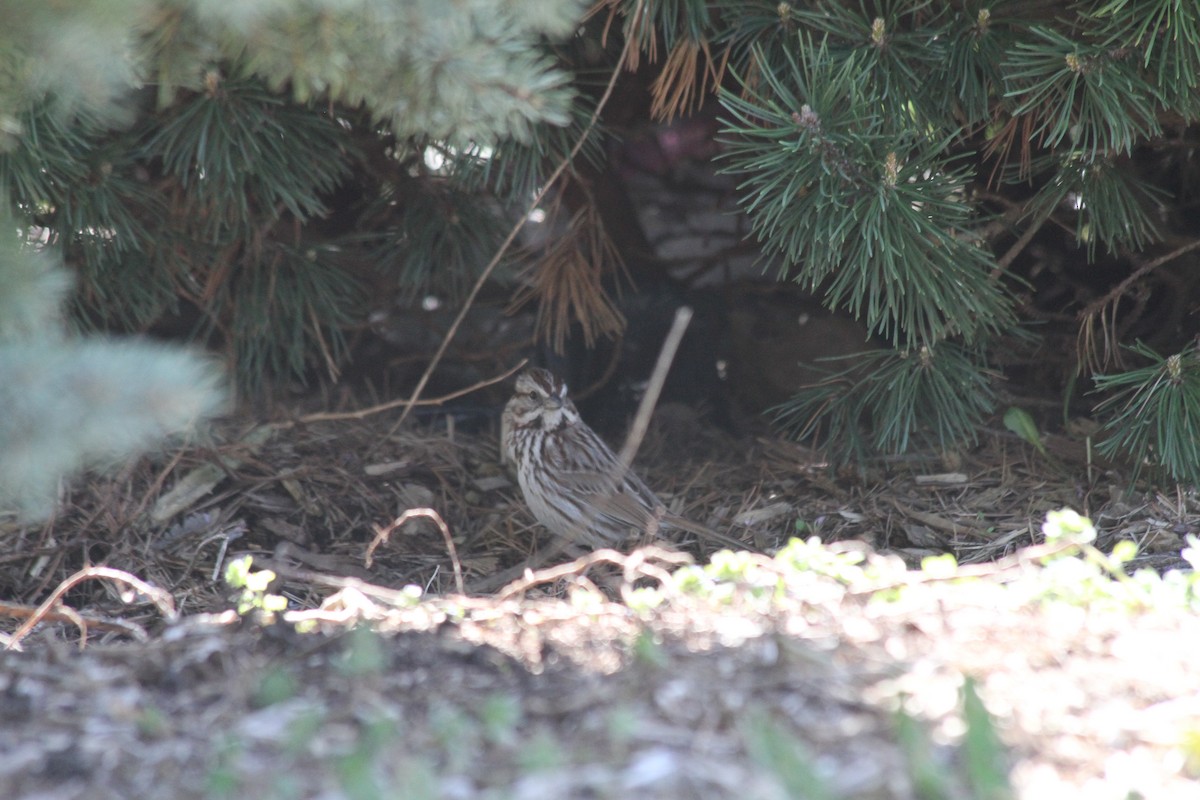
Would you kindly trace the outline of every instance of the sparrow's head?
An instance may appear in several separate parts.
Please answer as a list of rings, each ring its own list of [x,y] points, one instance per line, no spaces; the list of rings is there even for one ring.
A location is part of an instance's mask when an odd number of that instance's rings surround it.
[[[556,430],[565,425],[575,424],[579,419],[578,412],[568,396],[566,384],[547,370],[535,367],[525,371],[517,378],[514,394],[507,404],[504,413],[508,426],[514,429],[537,428],[548,431]]]

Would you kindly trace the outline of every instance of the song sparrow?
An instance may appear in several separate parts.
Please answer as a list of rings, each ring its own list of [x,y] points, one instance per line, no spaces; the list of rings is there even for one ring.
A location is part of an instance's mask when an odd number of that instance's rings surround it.
[[[547,370],[532,367],[517,378],[514,396],[507,402],[502,419],[502,456],[515,467],[522,493],[535,518],[548,529],[577,543],[595,547],[619,545],[631,537],[654,537],[662,527],[681,529],[735,548],[747,547],[739,541],[667,511],[655,495],[637,475],[626,469],[605,442],[584,422],[567,394],[567,386]]]

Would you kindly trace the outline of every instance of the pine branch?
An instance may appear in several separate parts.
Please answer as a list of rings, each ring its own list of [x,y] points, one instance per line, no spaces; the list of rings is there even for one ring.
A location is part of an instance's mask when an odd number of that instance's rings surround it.
[[[820,55],[820,48],[813,47],[808,65],[790,64],[790,77],[767,75],[768,90],[743,99],[726,94],[722,100],[735,118],[726,128],[728,171],[743,176],[743,201],[765,250],[782,254],[787,274],[825,294],[830,307],[843,307],[863,319],[871,331],[902,345],[932,343],[952,334],[970,339],[1005,329],[1014,320],[1010,299],[992,279],[993,257],[974,242],[972,210],[963,197],[973,175],[946,153],[950,140],[934,141],[871,114],[871,100],[855,89],[859,67],[853,58],[839,64]]]
[[[482,270],[503,236],[503,221],[485,201],[487,196],[463,190],[455,184],[431,179],[420,179],[405,187],[403,197],[384,196],[384,202],[400,205],[392,226],[373,238],[369,258],[371,262],[384,265],[385,273],[408,300],[432,293],[444,296],[455,302],[461,299]]]
[[[864,459],[869,452],[904,453],[915,443],[947,450],[966,442],[975,442],[983,418],[994,411],[996,400],[992,382],[995,376],[981,366],[981,353],[949,342],[913,351],[877,350],[834,362],[840,368],[816,386],[800,391],[795,398],[772,410],[777,423],[797,438],[817,435],[833,459],[838,464]]]
[[[1096,392],[1111,394],[1096,406],[1097,412],[1106,416],[1097,452],[1107,457],[1125,455],[1133,470],[1134,479],[1144,467],[1163,473],[1172,480],[1194,484],[1200,480],[1200,356],[1194,344],[1183,351],[1164,358],[1147,346],[1137,343],[1128,349],[1149,362],[1146,366],[1121,373],[1095,376]]]
[[[289,105],[256,81],[243,78],[226,78],[217,70],[208,71],[205,90],[169,110],[141,150],[144,158],[162,160],[164,170],[178,180],[178,190],[186,199],[181,209],[199,239],[214,245],[249,236],[264,221],[279,217],[285,210],[301,222],[325,212],[322,195],[331,190],[348,171],[345,140],[333,121],[306,108]]]
[[[1030,38],[1016,43],[1003,64],[1007,87],[1005,96],[1015,103],[1012,113],[1017,116],[1029,115],[1036,119],[1032,133],[1042,147],[1053,148],[1068,142],[1090,160],[1106,154],[1130,152],[1137,141],[1158,135],[1160,131],[1155,112],[1161,101],[1156,91],[1141,75],[1128,49],[1107,44],[1083,44],[1052,28],[1036,26],[1029,30]]]

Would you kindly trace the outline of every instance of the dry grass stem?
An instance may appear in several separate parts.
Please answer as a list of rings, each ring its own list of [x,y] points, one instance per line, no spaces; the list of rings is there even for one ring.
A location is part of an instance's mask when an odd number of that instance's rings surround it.
[[[473,393],[483,388],[503,382],[525,366],[528,360],[522,359],[518,363],[497,376],[481,381],[459,390],[435,398],[413,401],[409,399],[399,399],[349,412],[323,412],[304,415],[298,418],[298,422],[305,423],[324,422],[342,420],[360,420],[373,415],[411,404],[421,406],[440,406],[450,401]]]
[[[165,619],[172,620],[176,616],[174,598],[168,593],[124,571],[102,566],[92,566],[78,571],[61,582],[8,639],[5,646],[7,650],[19,649],[21,641],[58,606],[63,595],[78,584],[86,580],[103,579],[125,584],[147,597],[159,610]],[[86,619],[63,606],[59,612],[70,614],[70,618],[81,630],[80,648],[86,645]]]
[[[429,518],[437,525],[442,534],[453,568],[456,588],[459,594],[464,594],[465,590],[461,565],[453,539],[445,522],[436,510],[429,508],[415,508],[407,510],[385,528],[375,527],[376,534],[367,549],[364,561],[367,568],[371,567],[373,563],[374,552],[379,545],[387,540],[392,532],[398,529],[411,519],[418,518]]]

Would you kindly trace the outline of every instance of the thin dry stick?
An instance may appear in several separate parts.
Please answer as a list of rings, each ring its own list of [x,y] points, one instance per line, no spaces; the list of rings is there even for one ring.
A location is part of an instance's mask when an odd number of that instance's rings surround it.
[[[657,559],[672,567],[679,568],[693,563],[690,556],[651,546],[634,550],[622,565],[623,580],[620,589],[621,596],[627,606],[633,607],[635,584],[640,578],[648,578],[657,581],[660,591],[665,591],[672,587],[671,570],[655,563],[651,563],[652,559]]]
[[[76,572],[60,583],[50,595],[20,627],[12,635],[4,648],[11,650],[17,648],[21,640],[27,636],[37,624],[47,617],[65,593],[78,584],[91,578],[103,578],[127,584],[148,597],[155,604],[166,619],[173,620],[176,615],[173,599],[170,594],[141,580],[132,574],[109,567],[93,566]]]
[[[426,406],[436,406],[494,384],[504,381],[527,364],[527,359],[522,359],[518,364],[496,377],[484,380],[470,386],[436,398],[416,401],[400,399],[351,412],[329,412],[315,413],[299,417],[298,422],[305,423],[354,419],[360,419],[407,404]]]
[[[182,445],[164,469],[159,472],[143,494],[130,517],[132,519],[139,518],[153,496],[157,496],[166,480],[179,464],[187,451]]]
[[[524,561],[501,571],[473,581],[470,591],[474,594],[487,594],[538,568],[552,559],[556,558],[571,546],[572,542],[565,537],[555,536],[546,547],[531,555]]]
[[[389,438],[404,421],[417,403],[421,393],[441,360],[479,292],[528,219],[540,205],[546,195],[579,153],[595,126],[601,112],[612,95],[617,78],[635,37],[629,35],[606,88],[589,120],[588,125],[565,159],[560,163],[541,187],[528,207],[510,231],[471,289],[462,307],[407,402],[401,415],[383,439]],[[632,13],[635,19],[640,17],[642,4],[640,0]]]
[[[376,536],[368,548],[365,558],[365,566],[369,568],[372,564],[375,549],[389,537],[391,533],[409,520],[418,517],[424,517],[432,519],[442,532],[452,563],[456,587],[459,594],[465,594],[464,582],[461,565],[452,537],[446,524],[437,511],[431,508],[418,508],[407,510],[397,518],[386,528],[376,527]]]
[[[394,606],[402,606],[411,603],[412,597],[404,591],[381,586],[357,578],[333,575],[293,566],[269,559],[261,561],[261,565],[270,569],[282,578],[340,590],[351,589],[373,599],[382,601]],[[290,620],[298,614],[303,615],[309,611],[289,611],[284,613],[284,618]]]
[[[522,578],[504,587],[496,596],[496,603],[521,594],[536,586],[555,582],[562,578],[581,574],[595,564],[612,564],[622,567],[625,581],[630,582],[643,575],[657,579],[665,586],[668,582],[667,572],[651,563],[651,558],[677,568],[693,562],[690,556],[659,548],[650,547],[640,549],[633,554],[628,555],[612,549],[596,550],[568,563],[525,574]]]
[[[617,460],[607,478],[609,498],[620,492],[623,479],[630,470],[631,464],[648,428],[649,421],[662,390],[668,372],[693,313],[691,308],[682,305],[677,311],[671,328],[665,338],[646,390]],[[742,549],[746,546],[739,540],[702,525],[687,528],[691,532],[736,549]],[[645,529],[644,534],[655,534],[666,509],[660,505],[654,512],[655,520],[652,528]],[[583,520],[589,527],[600,512],[600,505],[592,506]]]
[[[657,403],[668,372],[684,333],[693,313],[690,307],[682,306],[677,311],[670,330],[666,336],[639,407],[616,462],[605,477],[608,488],[606,494],[610,500],[622,491],[622,484],[648,428],[650,418]],[[586,527],[590,527],[601,512],[600,504],[593,504],[585,514],[581,521]],[[660,508],[655,513],[659,516],[665,509]],[[654,533],[652,529],[642,533]]]
[[[1079,319],[1085,319],[1097,313],[1107,305],[1117,300],[1126,293],[1131,285],[1146,274],[1171,261],[1187,253],[1200,247],[1200,238],[1181,246],[1172,251],[1143,264],[1103,296],[1090,303],[1086,308],[1080,311],[1078,315]]]
[[[997,260],[996,265],[991,275],[993,280],[999,277],[1000,272],[1006,270],[1030,242],[1050,216],[1050,212],[1046,212],[1034,219],[1018,239],[1001,258]]]
[[[624,471],[628,470],[648,428],[650,419],[662,390],[666,377],[687,327],[693,315],[691,307],[683,306],[677,310],[672,325],[663,344],[645,392],[619,455],[619,461]]]
[[[1179,247],[1172,251],[1142,264],[1103,296],[1091,302],[1076,315],[1080,325],[1077,337],[1077,351],[1093,370],[1098,372],[1114,360],[1119,360],[1119,350],[1114,351],[1112,344],[1116,339],[1116,304],[1129,290],[1132,285],[1148,273],[1185,254],[1200,247],[1200,238]],[[1095,331],[1097,316],[1100,320],[1104,343],[1102,354],[1096,354]]]

